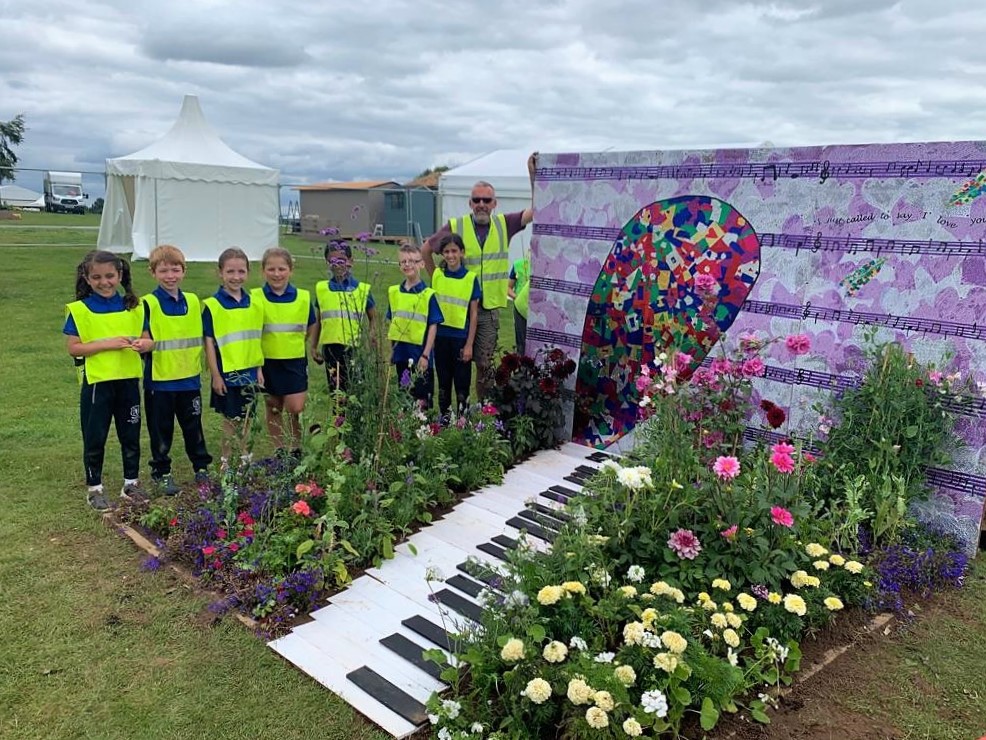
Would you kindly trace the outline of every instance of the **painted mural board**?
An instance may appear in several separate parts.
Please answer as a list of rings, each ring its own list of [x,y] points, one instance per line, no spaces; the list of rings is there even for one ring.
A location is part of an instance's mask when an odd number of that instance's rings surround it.
[[[949,366],[983,389],[986,370],[986,142],[945,143],[887,144],[770,149],[541,154],[537,171],[527,352],[548,346],[562,346],[580,365],[571,386],[581,403],[568,409],[574,440],[596,447],[610,446],[631,431],[637,418],[633,383],[641,365],[672,340],[696,354],[696,364],[720,342],[750,329],[772,336],[803,332],[812,338],[813,353],[795,358],[777,345],[758,390],[787,402],[792,430],[816,424],[811,406],[826,394],[859,381],[863,364],[863,334],[902,343],[921,361],[938,363],[950,356]],[[929,470],[929,477],[942,493],[930,513],[971,542],[977,538],[986,492],[986,400],[981,390],[951,393],[946,402],[960,414],[960,431],[967,444],[951,469]],[[716,281],[717,300],[701,300],[702,280]]]

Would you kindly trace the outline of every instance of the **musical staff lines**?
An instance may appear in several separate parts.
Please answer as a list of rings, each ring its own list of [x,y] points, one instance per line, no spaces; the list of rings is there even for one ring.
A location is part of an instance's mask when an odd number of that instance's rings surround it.
[[[929,466],[924,469],[929,484],[933,486],[963,493],[967,495],[979,498],[986,498],[986,477],[978,475],[947,469]],[[747,440],[754,443],[763,441],[768,444],[775,444],[782,441],[793,440],[803,443],[803,449],[815,453],[819,452],[818,448],[803,438],[780,434],[766,429],[751,427],[747,426],[744,430],[743,436]]]
[[[752,300],[744,302],[742,310],[751,313],[800,320],[808,319],[877,326],[909,332],[917,332],[979,340],[986,339],[986,327],[980,327],[977,322],[970,325],[952,321],[886,314],[845,309],[821,307],[813,307],[810,301],[801,306]]]
[[[579,225],[535,223],[532,231],[536,235],[553,236],[612,242],[620,238],[622,234],[622,229],[615,227],[596,227]]]
[[[530,288],[545,290],[553,292],[585,297],[587,298],[591,296],[593,292],[593,285],[573,281],[535,276],[531,276],[530,281]]]
[[[572,335],[568,333],[528,326],[527,333],[527,339],[542,342],[548,344],[557,345],[580,349],[582,344],[582,336]]]
[[[905,255],[928,255],[942,257],[986,257],[986,243],[981,239],[976,241],[895,239],[854,236],[829,236],[818,232],[814,234],[757,233],[761,247],[793,250],[797,253],[803,250],[812,253],[829,253],[833,252],[850,254],[863,253],[879,255],[883,253]],[[559,224],[534,223],[533,230],[536,235],[595,241],[615,242],[624,236],[620,228]]]
[[[878,238],[870,238],[855,236],[824,236],[820,231],[813,235],[804,235],[773,233],[757,233],[761,246],[788,249],[793,249],[796,253],[805,250],[813,253],[822,252],[839,252],[852,254],[860,252],[877,254],[886,253],[908,255],[929,255],[945,257],[964,257],[973,256],[986,257],[986,244],[981,240],[976,241],[918,240]]]
[[[914,160],[858,162],[832,162],[828,160],[795,162],[712,162],[657,165],[589,167],[541,167],[536,170],[536,179],[543,181],[648,180],[735,179],[755,179],[762,182],[786,179],[817,179],[820,184],[830,179],[909,178],[966,178],[975,176],[986,168],[986,160],[981,159],[928,161]]]
[[[792,385],[803,385],[838,392],[857,387],[861,384],[861,379],[849,376],[838,375],[806,369],[791,369],[767,365],[763,377],[764,379]],[[938,389],[929,389],[929,392],[935,392],[943,407],[959,415],[986,418],[986,398],[950,393],[938,394]]]

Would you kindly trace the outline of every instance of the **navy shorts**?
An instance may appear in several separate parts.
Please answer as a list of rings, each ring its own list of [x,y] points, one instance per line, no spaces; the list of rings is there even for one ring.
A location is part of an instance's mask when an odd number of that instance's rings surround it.
[[[266,359],[263,366],[264,384],[264,392],[270,395],[281,397],[306,392],[308,387],[307,368],[307,357],[287,359]]]
[[[239,386],[227,386],[225,395],[219,395],[213,389],[210,399],[210,407],[221,414],[226,418],[232,420],[237,420],[253,414],[257,399],[255,385]]]

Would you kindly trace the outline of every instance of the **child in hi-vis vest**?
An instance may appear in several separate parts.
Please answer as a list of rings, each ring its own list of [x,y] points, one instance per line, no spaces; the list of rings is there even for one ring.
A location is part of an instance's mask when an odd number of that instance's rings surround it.
[[[256,389],[264,383],[262,370],[263,358],[261,340],[263,324],[263,308],[259,303],[252,301],[249,293],[243,289],[249,273],[249,260],[240,248],[232,247],[223,251],[218,259],[219,273],[222,284],[215,294],[204,300],[203,323],[206,357],[210,371],[212,391],[209,406],[224,416],[222,454],[228,460],[233,440],[237,441],[241,454],[248,456],[248,440],[249,423],[256,406]]]
[[[431,408],[434,384],[433,365],[433,349],[438,326],[444,319],[433,290],[425,285],[420,276],[420,272],[423,262],[419,247],[405,243],[400,247],[398,255],[400,268],[405,279],[401,284],[390,286],[388,294],[389,302],[387,318],[391,321],[387,337],[392,341],[391,363],[395,366],[399,382],[404,386],[410,384],[411,395],[425,408]]]
[[[143,305],[132,290],[130,266],[125,260],[110,252],[93,250],[85,256],[76,271],[76,300],[66,306],[66,321],[62,332],[66,335],[68,353],[75,358],[82,358],[80,405],[84,466],[90,507],[102,511],[109,509],[110,504],[104,493],[102,476],[106,442],[111,422],[115,422],[122,453],[124,483],[120,494],[124,499],[142,496],[139,486],[140,436],[141,413],[139,380],[142,370],[140,355],[154,348],[148,330]],[[122,296],[118,291],[120,285],[125,290]]]
[[[150,271],[159,286],[143,299],[151,336],[155,342],[153,351],[145,355],[144,390],[145,415],[150,439],[152,480],[161,494],[176,495],[180,489],[173,480],[170,456],[176,419],[181,430],[186,454],[191,462],[197,484],[208,480],[207,468],[213,460],[207,450],[202,424],[201,374],[203,358],[203,332],[201,303],[195,294],[182,291],[181,285],[186,273],[185,257],[179,248],[171,245],[159,245],[149,255]]]

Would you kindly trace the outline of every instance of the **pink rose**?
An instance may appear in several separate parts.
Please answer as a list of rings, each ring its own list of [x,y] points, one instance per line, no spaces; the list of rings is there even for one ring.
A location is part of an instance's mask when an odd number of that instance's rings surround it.
[[[745,377],[759,377],[763,375],[765,371],[765,366],[762,360],[758,357],[754,357],[743,362],[741,368],[741,374]]]

